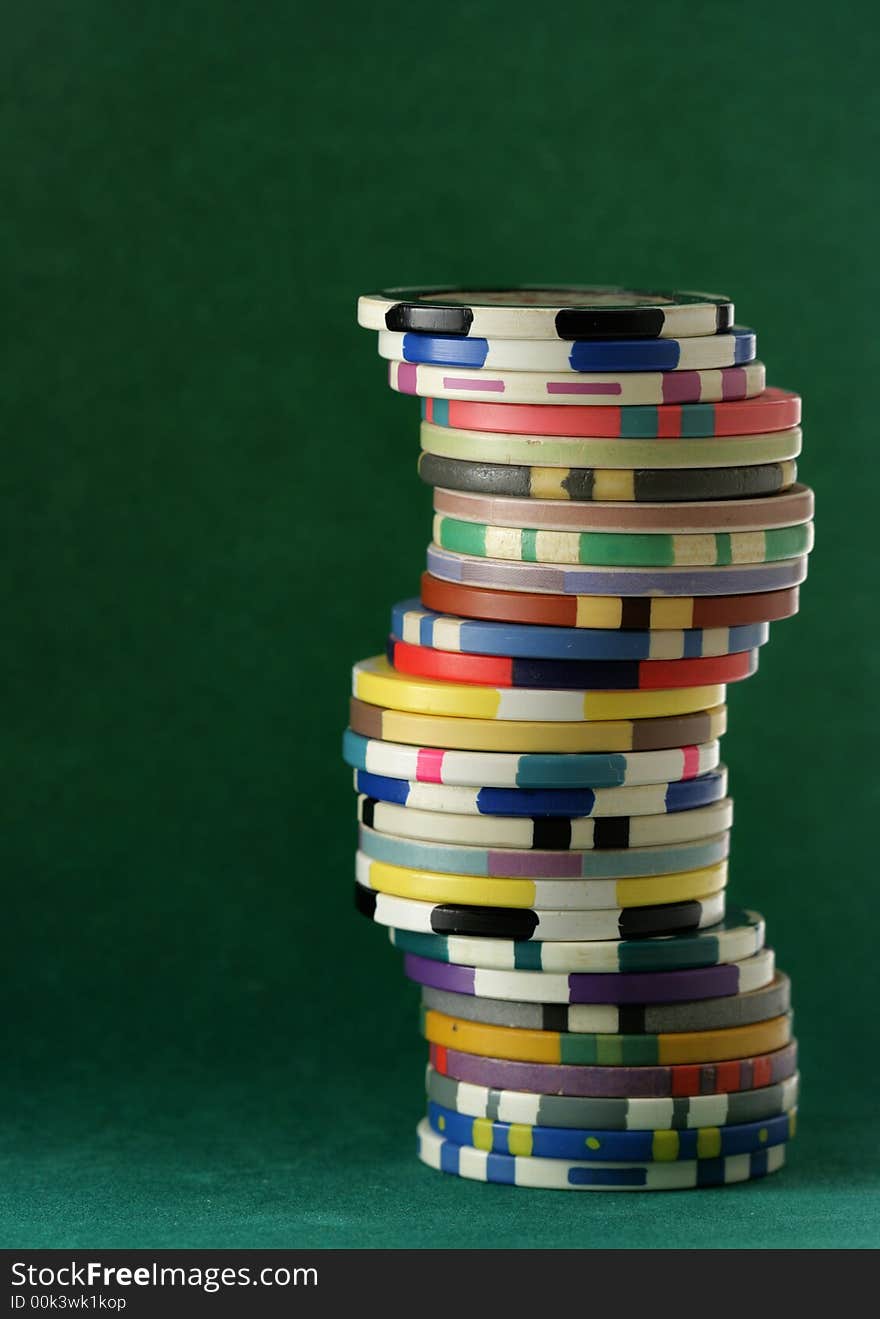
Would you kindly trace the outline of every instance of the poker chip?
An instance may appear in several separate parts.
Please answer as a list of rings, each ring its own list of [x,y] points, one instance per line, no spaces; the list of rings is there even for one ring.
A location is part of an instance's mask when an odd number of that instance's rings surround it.
[[[432,543],[427,550],[427,570],[435,576],[470,585],[546,593],[649,596],[653,594],[693,596],[772,592],[799,585],[807,578],[807,555],[771,562],[703,567],[677,566],[660,568],[600,566],[559,567],[544,563],[510,562],[455,552]]]
[[[555,722],[638,719],[686,714],[704,710],[722,704],[725,693],[723,684],[709,684],[673,690],[651,691],[565,691],[504,689],[422,679],[397,672],[382,655],[358,662],[352,669],[352,696],[366,703],[416,713],[469,718]]]
[[[442,579],[426,572],[421,577],[421,599],[426,608],[473,619],[532,624],[542,627],[589,628],[593,630],[660,631],[736,627],[762,622],[768,623],[791,617],[798,611],[799,592],[797,587],[775,591],[726,596],[706,597],[647,598],[588,595],[538,594],[512,589],[484,588]],[[657,645],[663,645],[663,637],[657,637]]]
[[[423,988],[452,993],[458,998],[469,995],[481,998],[557,1006],[561,1004],[603,1005],[619,1013],[621,1008],[642,1010],[654,1001],[669,1004],[744,995],[772,984],[776,961],[772,948],[761,948],[739,962],[733,960],[704,967],[680,967],[671,971],[597,971],[568,974],[550,971],[502,971],[481,967],[464,967],[452,962],[436,962],[412,952],[404,953],[404,974]],[[396,947],[405,947],[425,937],[394,929],[392,941]]]
[[[520,624],[469,619],[422,609],[418,600],[412,599],[396,604],[391,611],[391,630],[395,636],[410,644],[467,654],[544,659],[637,661],[686,659],[742,653],[764,645],[769,637],[769,623],[762,621],[738,626],[688,629],[621,630]]]
[[[675,1162],[588,1162],[495,1153],[470,1146],[457,1144],[434,1131],[426,1119],[417,1127],[418,1157],[426,1165],[439,1171],[470,1180],[545,1189],[584,1191],[668,1190],[725,1185],[758,1179],[777,1171],[785,1165],[785,1145],[777,1145],[748,1154]]]
[[[428,1045],[427,1115],[418,1128],[418,1156],[427,1166],[476,1181],[573,1190],[674,1189],[756,1180],[780,1168],[796,1131],[799,1082],[790,979],[777,968],[760,914],[726,903],[734,810],[718,740],[727,730],[726,686],[754,676],[772,623],[795,615],[814,539],[814,493],[796,478],[803,438],[799,395],[767,384],[754,331],[734,324],[733,303],[715,295],[576,286],[391,288],[359,299],[358,322],[374,331],[392,390],[421,397],[418,476],[433,489],[434,517],[419,597],[393,605],[385,654],[355,663],[341,755],[352,771],[358,826],[353,885],[356,912],[386,929],[406,979],[420,987],[420,1027]],[[375,535],[397,534],[393,507]],[[776,795],[795,791],[789,763]],[[360,562],[367,573],[374,555],[367,537]]]
[[[430,1062],[438,1072],[463,1080],[498,1088],[576,1096],[641,1097],[685,1096],[764,1087],[786,1079],[795,1072],[797,1065],[797,1043],[793,1041],[772,1052],[707,1064],[625,1065],[607,1065],[534,1063],[475,1054],[437,1044],[430,1043]]]
[[[421,417],[434,425],[478,432],[546,436],[639,439],[665,439],[737,436],[768,433],[797,427],[801,421],[801,398],[793,392],[769,386],[760,394],[748,399],[706,404],[669,404],[658,407],[604,406],[583,410],[551,404],[521,405],[484,400],[472,401],[424,399],[421,405]]]
[[[586,946],[571,942],[540,948],[526,944],[417,934],[394,929],[390,941],[405,954],[405,975],[426,986],[485,997],[544,1002],[631,1003],[670,1002],[743,993],[770,983],[775,970],[772,950],[765,949],[765,924],[760,914],[732,907],[716,929],[648,941],[593,942]]]
[[[413,782],[355,770],[354,787],[358,793],[376,800],[421,811],[460,816],[479,815],[546,820],[543,835],[548,838],[554,830],[558,837],[566,837],[576,821],[593,816],[605,818],[649,816],[687,811],[719,801],[726,796],[728,781],[726,766],[720,765],[715,769],[689,780],[613,788],[565,788],[553,789],[470,787],[429,782]]]
[[[640,502],[725,501],[766,496],[790,489],[797,479],[797,464],[793,461],[711,468],[636,469],[547,467],[445,458],[423,451],[418,460],[418,475],[427,484],[449,492],[469,492],[486,499],[509,497],[548,502]]]
[[[386,709],[351,698],[349,719],[352,730],[364,736],[389,742],[474,751],[566,753],[652,751],[703,743],[720,737],[726,729],[726,707],[722,705],[681,715],[628,720],[562,721],[547,722],[420,714]]]
[[[377,800],[417,809],[457,815],[542,816],[571,820],[592,816],[652,816],[667,812],[685,811],[717,801],[726,796],[728,783],[726,766],[720,766],[693,779],[675,782],[603,789],[579,788],[564,789],[468,787],[430,782],[415,782],[354,770],[354,785],[357,792]]]
[[[796,1109],[762,1121],[723,1128],[709,1127],[687,1132],[607,1132],[601,1129],[582,1129],[529,1126],[471,1117],[429,1100],[428,1121],[432,1130],[459,1145],[516,1157],[596,1161],[636,1161],[649,1163],[674,1164],[681,1160],[714,1159],[745,1154],[782,1145],[794,1136],[796,1129]]]
[[[554,531],[537,528],[499,527],[437,515],[433,523],[434,543],[442,548],[484,558],[540,563],[580,564],[615,567],[652,566],[663,568],[761,564],[786,560],[809,553],[813,546],[812,523],[761,531],[731,532],[704,532],[695,534]]]
[[[575,437],[552,437],[463,430],[443,427],[426,421],[420,427],[420,446],[423,452],[447,459],[498,464],[531,465],[538,463],[548,469],[606,468],[629,472],[645,468],[666,469],[706,469],[779,463],[796,459],[802,450],[802,433],[800,428],[723,437],[685,437],[664,440],[614,439],[593,436]]]
[[[653,906],[700,898],[721,891],[727,884],[727,860],[693,870],[663,875],[612,879],[527,878],[512,876],[478,876],[432,871],[380,862],[359,851],[356,855],[356,879],[361,886],[393,896],[440,904],[446,903],[495,907],[579,910],[611,910],[615,908]]]
[[[425,398],[495,398],[516,404],[560,404],[580,406],[611,404],[713,404],[729,398],[750,398],[763,392],[767,379],[763,361],[753,361],[743,367],[723,367],[715,371],[585,371],[573,372],[472,370],[465,367],[434,367],[411,361],[388,361],[388,384],[399,394],[418,394]]]
[[[498,528],[520,528],[526,518],[528,527],[556,531],[595,532],[678,536],[700,533],[752,532],[783,528],[809,522],[814,512],[813,492],[805,485],[797,485],[780,494],[749,499],[682,501],[671,507],[666,503],[600,501],[590,502],[532,499],[525,506],[521,498],[487,497],[465,492],[436,489],[433,508],[437,514],[477,525],[493,524]],[[731,552],[737,543],[731,539]]]
[[[570,1005],[543,1004],[484,998],[424,987],[422,991],[422,1006],[447,1016],[498,1026],[542,1032],[555,1031],[564,1034],[607,1034],[624,1036],[716,1030],[756,1023],[787,1014],[790,1009],[790,980],[778,972],[769,985],[748,993],[687,1003],[634,1005],[629,1006],[580,1004]]]
[[[758,650],[735,653],[723,656],[641,661],[611,660],[534,659],[511,656],[489,656],[448,651],[406,643],[392,636],[388,642],[387,657],[397,672],[417,677],[479,685],[495,684],[500,687],[611,690],[661,690],[715,683],[731,683],[753,676],[758,664]]]
[[[717,768],[721,755],[718,741],[665,751],[598,754],[515,754],[456,751],[404,745],[366,738],[348,729],[343,737],[343,760],[354,768],[393,778],[450,785],[531,788],[605,788],[670,782],[694,778]]]
[[[664,875],[710,866],[727,859],[730,847],[730,830],[705,839],[668,846],[635,847],[618,850],[564,850],[560,851],[490,848],[423,841],[380,831],[362,824],[359,828],[359,850],[372,859],[390,864],[447,873],[481,876],[574,879],[619,879],[642,876]],[[441,817],[440,828],[446,821]]]
[[[743,399],[760,394],[766,386],[766,371],[763,362],[754,361],[747,365],[710,370],[664,371],[571,372],[507,371],[425,365],[396,360],[388,362],[388,381],[392,389],[399,393],[439,399],[468,399],[488,397],[524,404],[553,403],[565,405],[590,406],[607,404],[650,405],[716,402],[731,399]]]
[[[629,290],[621,287],[577,285],[525,285],[514,288],[412,287],[390,288],[358,298],[358,323],[367,329],[509,339],[559,339],[650,338],[720,334],[733,329],[734,307],[727,297],[699,292]]]
[[[758,1123],[790,1112],[798,1104],[800,1076],[796,1073],[776,1084],[755,1090],[667,1099],[649,1098],[606,1098],[574,1097],[492,1089],[459,1081],[438,1072],[429,1065],[426,1069],[426,1091],[428,1099],[443,1107],[471,1117],[507,1123],[556,1128],[590,1128],[604,1132],[638,1132],[653,1135],[658,1131],[690,1133],[699,1129]]]
[[[669,847],[708,839],[732,827],[733,804],[729,797],[702,808],[693,808],[672,814],[569,819],[543,816],[525,818],[477,815],[459,816],[395,805],[363,795],[358,798],[358,817],[361,823],[377,831],[423,842],[522,851],[524,866],[532,852],[559,857],[558,865],[564,866],[571,851],[619,852],[656,846]]]
[[[356,910],[378,924],[417,933],[433,933],[518,941],[562,941],[568,939],[587,942],[661,935],[671,932],[697,930],[718,923],[725,915],[724,891],[695,900],[645,907],[587,910],[492,907],[450,903],[435,904],[376,892],[356,883],[354,896]]]
[[[756,335],[752,329],[735,326],[723,333],[683,338],[584,340],[481,338],[472,335],[440,334],[379,330],[378,351],[381,357],[408,363],[504,371],[558,373],[571,372],[621,372],[688,371],[737,366],[752,362],[756,355]]]
[[[598,1033],[566,1033],[545,1029],[533,1030],[493,1025],[456,1018],[422,1008],[422,1034],[432,1044],[484,1057],[548,1065],[643,1066],[722,1062],[756,1053],[769,1053],[786,1046],[791,1040],[792,1016],[788,1014],[749,1025],[695,1032],[625,1035]]]

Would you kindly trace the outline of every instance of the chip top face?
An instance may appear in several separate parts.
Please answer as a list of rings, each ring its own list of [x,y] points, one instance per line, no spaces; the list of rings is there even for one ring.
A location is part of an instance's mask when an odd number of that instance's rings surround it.
[[[687,291],[656,291],[634,290],[616,286],[594,285],[525,285],[514,288],[411,287],[391,288],[372,295],[365,295],[363,302],[383,301],[399,303],[417,303],[460,306],[465,305],[554,309],[559,307],[612,308],[680,306],[702,304],[728,304],[730,300],[722,295]]]

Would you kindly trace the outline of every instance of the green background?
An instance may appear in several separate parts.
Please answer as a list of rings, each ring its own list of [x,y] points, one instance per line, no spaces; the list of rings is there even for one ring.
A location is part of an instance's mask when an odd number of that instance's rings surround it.
[[[275,2],[45,0],[4,12],[0,238],[5,259],[3,522],[4,1003],[0,1241],[7,1246],[864,1246],[877,1243],[876,780],[876,415],[877,11],[868,5],[636,3],[298,6]],[[425,1049],[416,1032],[416,1000],[382,934],[352,913],[353,797],[339,754],[351,662],[382,647],[391,602],[415,592],[429,530],[430,495],[416,479],[417,405],[388,391],[372,337],[355,326],[355,296],[387,283],[554,281],[721,288],[756,329],[772,382],[805,394],[804,477],[818,490],[818,544],[799,619],[777,626],[756,680],[731,690],[732,731],[724,743],[737,805],[732,895],[764,910],[781,963],[793,976],[805,1080],[801,1134],[785,1175],[751,1187],[679,1197],[573,1197],[467,1184],[423,1170],[412,1155]]]

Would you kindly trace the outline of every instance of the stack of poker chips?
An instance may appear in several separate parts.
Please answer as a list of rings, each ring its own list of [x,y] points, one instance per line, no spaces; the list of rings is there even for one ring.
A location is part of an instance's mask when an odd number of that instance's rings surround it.
[[[718,741],[726,729],[725,685],[753,675],[771,622],[794,615],[812,541],[813,492],[796,482],[801,399],[766,384],[752,331],[734,326],[731,301],[711,295],[578,287],[510,290],[400,289],[360,299],[359,322],[377,331],[394,390],[422,396],[420,477],[434,488],[434,526],[420,598],[393,606],[387,653],[356,664],[344,757],[354,769],[360,827],[355,904],[403,950],[405,975],[422,987],[422,1030],[429,1044],[428,1111],[418,1130],[419,1157],[433,1168],[477,1180],[575,1190],[691,1187],[745,1181],[779,1169],[794,1129],[798,1088],[788,977],[777,970],[760,914],[725,904],[733,811]]]

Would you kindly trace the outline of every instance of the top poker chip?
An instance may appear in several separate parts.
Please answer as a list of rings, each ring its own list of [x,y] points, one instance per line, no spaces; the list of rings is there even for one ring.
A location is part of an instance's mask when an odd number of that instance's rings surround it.
[[[523,286],[514,289],[438,287],[400,287],[362,296],[358,302],[358,322],[363,327],[375,330],[518,339],[551,339],[576,340],[705,336],[733,329],[734,305],[727,297],[699,292],[653,292],[605,286]]]

